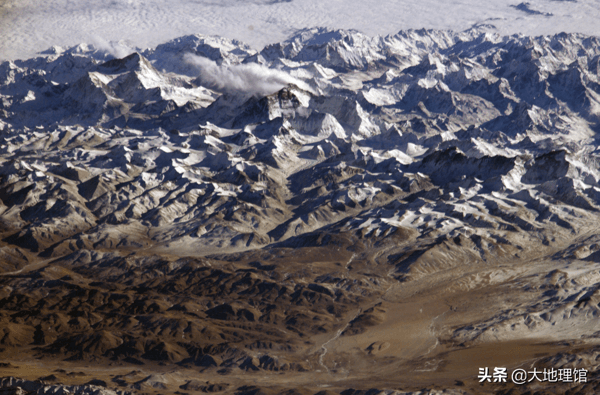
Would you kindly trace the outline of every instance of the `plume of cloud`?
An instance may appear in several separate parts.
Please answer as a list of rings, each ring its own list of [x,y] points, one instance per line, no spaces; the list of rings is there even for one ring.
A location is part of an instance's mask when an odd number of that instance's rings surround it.
[[[296,78],[281,70],[271,69],[263,65],[254,63],[230,65],[219,65],[215,62],[207,58],[191,54],[185,54],[184,60],[198,69],[200,79],[203,85],[218,92],[240,94],[247,96],[263,96],[271,94],[278,91],[289,84],[293,84],[304,90],[311,91],[313,90],[304,82]]]
[[[117,58],[122,58],[130,54],[133,50],[129,47],[121,42],[108,41],[97,35],[93,35],[91,38],[91,42],[97,50],[107,53]]]

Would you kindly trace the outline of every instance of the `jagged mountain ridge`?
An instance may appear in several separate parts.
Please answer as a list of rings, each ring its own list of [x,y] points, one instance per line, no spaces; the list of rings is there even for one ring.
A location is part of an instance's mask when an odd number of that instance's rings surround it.
[[[3,132],[3,201],[11,203],[12,195],[31,187],[31,195],[40,190],[46,199],[68,197],[69,205],[79,204],[80,211],[46,214],[49,206],[24,220],[21,211],[32,211],[24,200],[18,212],[8,206],[3,214],[9,224],[23,224],[16,245],[53,256],[74,251],[65,245],[84,241],[80,228],[66,231],[64,241],[36,236],[45,222],[72,215],[86,228],[85,239],[103,223],[118,227],[137,220],[156,231],[142,245],[187,238],[201,249],[215,243],[228,249],[245,239],[247,246],[267,245],[327,226],[337,226],[345,218],[415,193],[412,178],[424,177],[443,195],[454,194],[457,200],[464,189],[482,188],[479,197],[499,192],[507,199],[520,192],[522,206],[549,194],[559,177],[573,180],[568,203],[585,210],[595,208],[598,181],[594,144],[598,107],[598,39],[566,34],[549,37],[500,37],[472,32],[410,31],[391,36],[371,38],[352,31],[307,30],[286,43],[269,46],[257,54],[239,42],[191,36],[121,59],[99,61],[97,53],[73,50],[28,61],[3,63]],[[189,51],[229,65],[260,63],[304,81],[309,89],[291,85],[263,98],[206,89],[200,79],[176,73]],[[548,177],[535,174],[538,162],[550,154],[558,169]],[[448,210],[449,198],[433,204],[432,210],[457,221]],[[470,205],[469,210],[492,222],[503,223],[489,212]],[[215,223],[215,231],[232,236],[210,238],[209,223]],[[16,189],[13,182],[29,173],[27,182]],[[546,197],[563,202],[565,192]],[[457,231],[471,225],[457,222]],[[388,220],[402,222],[397,214]],[[216,210],[206,210],[211,200]]]

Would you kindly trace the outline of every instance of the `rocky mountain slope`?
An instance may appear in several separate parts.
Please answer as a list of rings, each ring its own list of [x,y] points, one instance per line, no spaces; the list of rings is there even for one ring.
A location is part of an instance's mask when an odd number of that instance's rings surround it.
[[[40,372],[53,360],[146,368],[130,377],[114,373],[107,382],[127,391],[210,391],[253,394],[249,381],[265,392],[304,387],[310,394],[352,388],[411,391],[426,387],[474,393],[481,391],[529,391],[532,387],[481,387],[476,379],[478,365],[494,362],[514,367],[527,362],[585,368],[595,375],[598,316],[600,175],[596,134],[600,126],[600,39],[576,34],[501,37],[476,30],[461,32],[412,30],[385,37],[369,37],[357,32],[309,29],[286,41],[257,51],[242,43],[217,37],[187,36],[117,60],[91,46],[49,50],[37,59],[0,63],[0,357],[18,364],[41,358]],[[573,391],[595,391],[593,384],[582,384]],[[199,372],[206,381],[191,381],[189,372]],[[521,351],[504,355],[498,348]]]

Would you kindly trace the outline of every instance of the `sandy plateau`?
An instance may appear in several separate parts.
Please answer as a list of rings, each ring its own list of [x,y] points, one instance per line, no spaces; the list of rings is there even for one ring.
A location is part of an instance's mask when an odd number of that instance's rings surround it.
[[[345,30],[305,29],[287,41],[256,50],[241,42],[213,36],[190,35],[119,58],[91,45],[50,49],[36,58],[0,63],[0,394],[317,394],[321,395],[432,394],[592,394],[600,392],[600,214],[600,38],[577,34],[500,36],[474,28],[465,32],[410,30],[379,38]],[[479,383],[479,368],[587,369],[586,382]]]

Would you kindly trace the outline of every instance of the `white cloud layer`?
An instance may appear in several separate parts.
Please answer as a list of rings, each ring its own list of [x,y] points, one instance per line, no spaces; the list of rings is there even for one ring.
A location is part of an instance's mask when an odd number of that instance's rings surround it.
[[[152,47],[179,36],[196,33],[217,35],[242,40],[260,50],[265,44],[283,41],[298,29],[314,27],[353,28],[370,35],[396,33],[400,30],[412,28],[428,28],[464,30],[478,24],[492,24],[500,34],[524,33],[530,35],[551,34],[563,31],[600,35],[600,8],[597,0],[558,1],[554,0],[528,0],[526,7],[514,7],[521,0],[495,0],[491,1],[467,0],[454,1],[442,0],[208,0],[115,0],[104,2],[96,2],[89,0],[0,0],[0,60],[30,57],[54,45],[67,46],[91,42],[97,37],[116,42],[123,40],[141,48]]]

